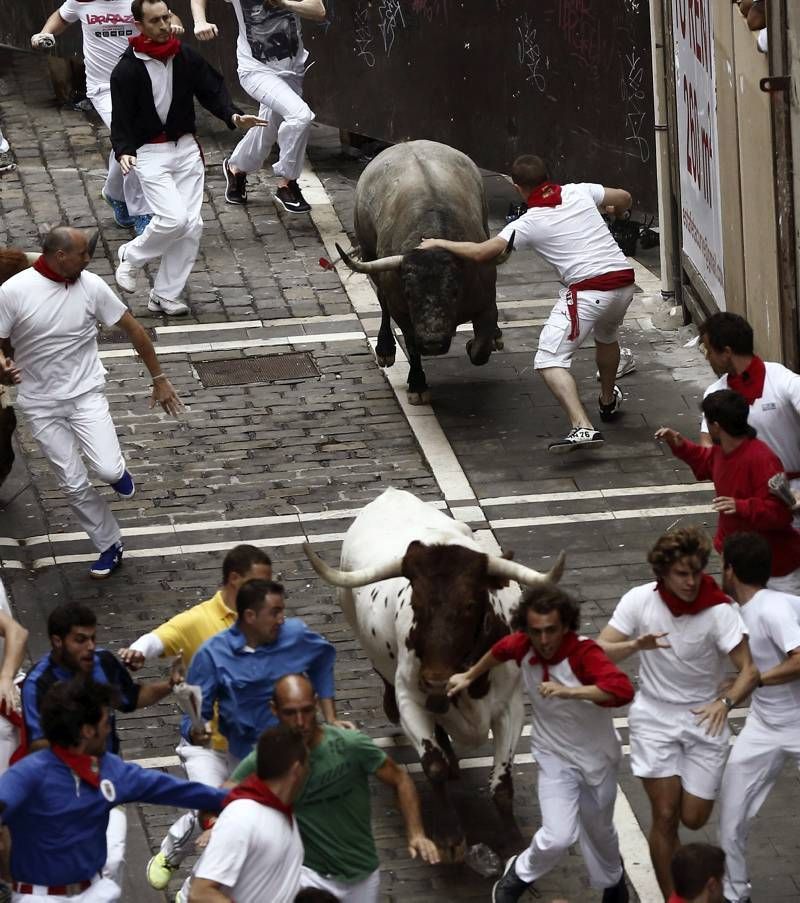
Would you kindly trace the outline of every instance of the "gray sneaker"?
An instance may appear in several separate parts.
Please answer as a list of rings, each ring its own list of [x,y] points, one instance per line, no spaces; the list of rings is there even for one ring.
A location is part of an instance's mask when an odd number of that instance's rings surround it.
[[[515,867],[517,856],[513,856],[507,861],[503,875],[494,885],[492,889],[492,903],[516,903],[522,895],[533,887],[532,883],[522,881],[516,874]]]
[[[16,159],[12,151],[10,149],[0,153],[0,173],[4,172],[13,171],[17,165]]]
[[[588,428],[573,428],[564,438],[553,442],[548,445],[548,452],[552,454],[562,454],[574,451],[579,448],[596,448],[601,447],[604,443],[604,437],[600,431]]]
[[[148,306],[148,310],[152,312],[164,314],[168,316],[181,316],[189,313],[189,308],[183,301],[168,299],[151,290],[149,295]]]

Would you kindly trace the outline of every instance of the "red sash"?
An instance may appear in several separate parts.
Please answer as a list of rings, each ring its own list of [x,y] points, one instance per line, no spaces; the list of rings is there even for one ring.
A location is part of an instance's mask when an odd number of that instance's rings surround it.
[[[591,290],[598,291],[609,291],[635,284],[635,274],[633,269],[620,270],[593,277],[571,284],[567,291],[567,304],[570,326],[569,338],[572,342],[578,337],[580,330],[577,301],[577,295],[579,291]]]

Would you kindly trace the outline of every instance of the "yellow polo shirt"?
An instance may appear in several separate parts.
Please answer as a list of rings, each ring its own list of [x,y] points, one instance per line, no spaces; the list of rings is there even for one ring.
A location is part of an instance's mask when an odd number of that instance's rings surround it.
[[[182,652],[183,663],[187,669],[197,650],[209,639],[236,622],[236,614],[227,607],[222,598],[220,590],[212,598],[196,605],[186,611],[182,612],[152,631],[163,644],[165,656],[174,656]],[[227,742],[217,729],[217,716],[216,712],[212,721],[211,749],[227,751],[228,746]]]

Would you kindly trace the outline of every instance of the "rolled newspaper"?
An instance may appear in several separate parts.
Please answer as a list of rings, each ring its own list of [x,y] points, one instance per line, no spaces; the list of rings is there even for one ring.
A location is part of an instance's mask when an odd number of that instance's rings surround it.
[[[202,702],[202,692],[199,686],[189,684],[184,681],[175,685],[173,693],[182,712],[188,716],[193,730],[199,732],[206,732],[206,724],[201,714]]]

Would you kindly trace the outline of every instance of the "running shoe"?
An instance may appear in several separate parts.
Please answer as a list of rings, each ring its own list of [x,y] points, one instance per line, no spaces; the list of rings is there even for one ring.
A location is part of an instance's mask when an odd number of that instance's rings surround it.
[[[518,857],[514,856],[507,861],[503,875],[494,885],[492,889],[492,903],[516,903],[522,895],[531,888],[532,883],[522,881],[517,875],[515,869],[515,863]]]
[[[604,438],[601,432],[590,428],[572,428],[567,436],[548,445],[548,451],[552,454],[560,454],[567,453],[579,448],[596,448],[601,447],[604,443]]]
[[[602,421],[608,422],[614,419],[619,412],[623,402],[623,393],[616,384],[613,389],[612,397],[612,401],[608,403],[604,403],[601,398],[598,398],[598,405],[599,415]]]
[[[125,260],[125,255],[127,244],[122,244],[117,252],[119,263],[115,271],[115,280],[118,286],[125,292],[132,293],[136,292],[136,268]]]
[[[97,579],[106,579],[118,568],[121,563],[123,555],[123,546],[121,542],[117,542],[104,551],[90,568],[89,573],[90,577]]]
[[[135,218],[129,214],[125,200],[117,200],[106,195],[105,191],[101,191],[101,197],[112,210],[116,225],[121,228],[129,228],[135,225]]]
[[[152,219],[153,214],[141,214],[133,216],[133,223],[134,231],[137,237],[143,233]]]
[[[222,167],[226,185],[225,192],[225,199],[228,204],[243,205],[247,203],[247,174],[243,172],[235,173],[230,169],[228,157],[223,160]]]
[[[183,301],[168,299],[151,290],[149,295],[148,308],[151,312],[160,313],[170,316],[182,316],[189,313],[189,308]]]
[[[311,208],[303,196],[301,191],[296,181],[292,180],[286,186],[278,188],[274,195],[277,202],[288,212],[294,214],[306,214],[310,212]]]
[[[164,853],[160,851],[148,861],[146,868],[146,874],[147,880],[151,887],[157,890],[164,890],[168,885],[176,868],[171,866],[168,862]]]
[[[623,866],[622,874],[618,882],[613,886],[605,888],[602,897],[602,903],[629,903],[630,897],[626,881],[626,874]]]
[[[12,171],[16,168],[17,164],[16,159],[12,151],[9,149],[0,153],[0,173]]]
[[[624,376],[636,371],[637,367],[633,352],[627,348],[620,348],[620,358],[615,378],[619,379]],[[600,374],[598,369],[596,372],[596,381],[600,382]]]
[[[111,488],[121,497],[126,499],[134,497],[135,492],[135,484],[131,475],[126,468],[119,480],[110,484]]]

